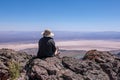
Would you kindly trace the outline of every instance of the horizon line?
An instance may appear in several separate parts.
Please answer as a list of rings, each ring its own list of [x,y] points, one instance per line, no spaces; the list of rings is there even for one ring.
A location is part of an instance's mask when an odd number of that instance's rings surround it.
[[[120,32],[120,31],[75,31],[63,30],[52,30],[52,32],[66,32],[64,31],[69,32]],[[34,31],[30,30],[26,31],[28,30],[5,30],[7,31],[3,30],[0,30],[0,32],[40,32],[44,30],[36,31],[38,30],[32,30]]]

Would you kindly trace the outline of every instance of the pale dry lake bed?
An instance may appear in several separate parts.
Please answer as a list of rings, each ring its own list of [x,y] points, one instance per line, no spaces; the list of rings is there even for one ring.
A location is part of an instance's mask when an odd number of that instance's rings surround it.
[[[56,47],[57,45],[60,49],[69,50],[90,50],[94,49],[104,51],[116,50],[120,49],[120,41],[116,41],[112,40],[114,41],[110,40],[75,40],[71,41],[56,41]],[[3,48],[7,48],[16,50],[20,50],[30,48],[38,48],[38,43],[22,43],[16,42],[18,43],[8,43],[2,44],[4,43],[0,44],[0,49]]]

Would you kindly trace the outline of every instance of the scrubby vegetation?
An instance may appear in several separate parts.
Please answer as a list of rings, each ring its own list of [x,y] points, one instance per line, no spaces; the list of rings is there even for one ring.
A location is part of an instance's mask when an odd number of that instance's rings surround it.
[[[10,80],[16,80],[20,75],[20,66],[19,62],[13,61],[15,60],[10,60],[8,64],[9,66],[10,78]]]

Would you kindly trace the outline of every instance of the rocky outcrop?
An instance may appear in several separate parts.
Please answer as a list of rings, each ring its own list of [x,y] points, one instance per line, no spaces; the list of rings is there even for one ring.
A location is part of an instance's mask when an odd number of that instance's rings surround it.
[[[11,49],[0,49],[0,80],[6,80],[10,78],[10,76],[14,77],[15,76],[11,73],[16,73],[14,72],[19,71],[22,73],[24,70],[24,66],[26,65],[26,61],[27,63],[32,56],[30,55],[28,55],[25,53],[18,52]],[[17,69],[17,65],[20,69],[18,70]]]
[[[15,80],[120,80],[120,58],[115,56],[108,52],[103,51],[105,52],[94,50],[92,50],[88,51],[82,59],[78,59],[70,57],[61,57],[61,58],[57,56],[58,57],[50,57],[45,59],[41,59],[34,57],[30,58],[32,57],[30,56],[25,53],[15,52],[17,51],[7,49],[4,49],[0,50],[0,58],[1,62],[0,67],[0,76],[4,75],[4,80],[7,80],[6,77],[9,78],[10,78],[9,67],[7,67],[9,60],[14,59],[15,62],[19,61],[22,68],[23,72],[21,70],[21,76],[17,79]]]
[[[108,75],[109,79],[107,80],[120,80],[120,58],[115,56],[108,52],[104,52],[93,50],[92,51],[88,51],[84,57],[83,60],[89,60],[93,62],[99,66],[100,66],[100,67],[103,71],[104,72]]]
[[[35,80],[33,79],[42,80],[120,80],[120,58],[116,57],[108,52],[103,52],[95,50],[90,50],[92,51],[88,51],[86,54],[83,58],[84,59],[77,59],[69,57],[57,58],[56,57],[48,58],[43,60],[39,59],[34,59],[28,64],[26,68],[27,72],[27,74],[30,80]]]

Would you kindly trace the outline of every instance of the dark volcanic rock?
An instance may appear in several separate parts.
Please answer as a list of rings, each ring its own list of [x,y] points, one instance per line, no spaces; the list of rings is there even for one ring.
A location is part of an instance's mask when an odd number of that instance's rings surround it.
[[[81,74],[84,78],[86,80],[109,80],[108,76],[104,73],[106,72],[103,72],[99,65],[98,65],[91,61],[87,61],[72,59],[74,58],[69,58],[65,57],[64,59],[63,57],[63,65],[65,65],[65,67],[69,68],[71,70],[75,73],[77,74]],[[105,77],[102,77],[103,76]]]
[[[120,78],[118,77],[120,77],[119,73],[120,69],[120,58],[113,55],[108,52],[104,52],[93,50],[89,51],[88,51],[84,57],[83,60],[88,60],[93,62],[100,66],[103,71],[104,72],[109,76],[109,80],[120,80]]]
[[[90,50],[92,51],[88,51],[85,56],[84,56],[82,60],[81,59],[77,59],[70,57],[57,58],[55,57],[49,58],[42,60],[37,58],[30,61],[29,64],[27,64],[26,68],[27,74],[29,78],[29,80],[35,80],[33,79],[42,80],[120,80],[120,59],[117,57],[113,55],[108,52],[103,52],[95,50]]]
[[[32,63],[30,60],[30,63],[26,66],[27,74],[30,79],[31,80],[36,80],[34,79],[41,80],[83,80],[83,77],[79,74],[74,73],[74,72],[69,69],[68,69],[65,67],[64,66],[62,63],[62,59],[61,59],[54,57],[50,57],[52,58],[43,59],[45,60],[37,59],[37,58],[32,60]]]
[[[14,62],[19,64],[21,69],[20,71],[22,71],[23,70],[25,65],[26,65],[26,61],[27,63],[28,61],[32,56],[25,54],[27,53],[22,53],[15,51],[11,49],[0,49],[0,80],[8,80],[6,79],[10,78],[11,72],[10,74],[9,67],[9,63],[14,61]]]
[[[108,52],[103,51],[105,52],[94,50],[88,51],[82,59],[77,59],[70,57],[61,57],[63,58],[57,57],[50,57],[45,59],[41,59],[34,57],[31,58],[31,56],[26,54],[27,53],[23,53],[8,49],[1,49],[0,52],[0,78],[3,78],[0,80],[6,80],[9,78],[10,72],[9,74],[8,62],[12,59],[17,62],[19,61],[23,71],[25,71],[20,73],[24,75],[20,78],[15,80],[120,80],[120,58],[115,56]]]

